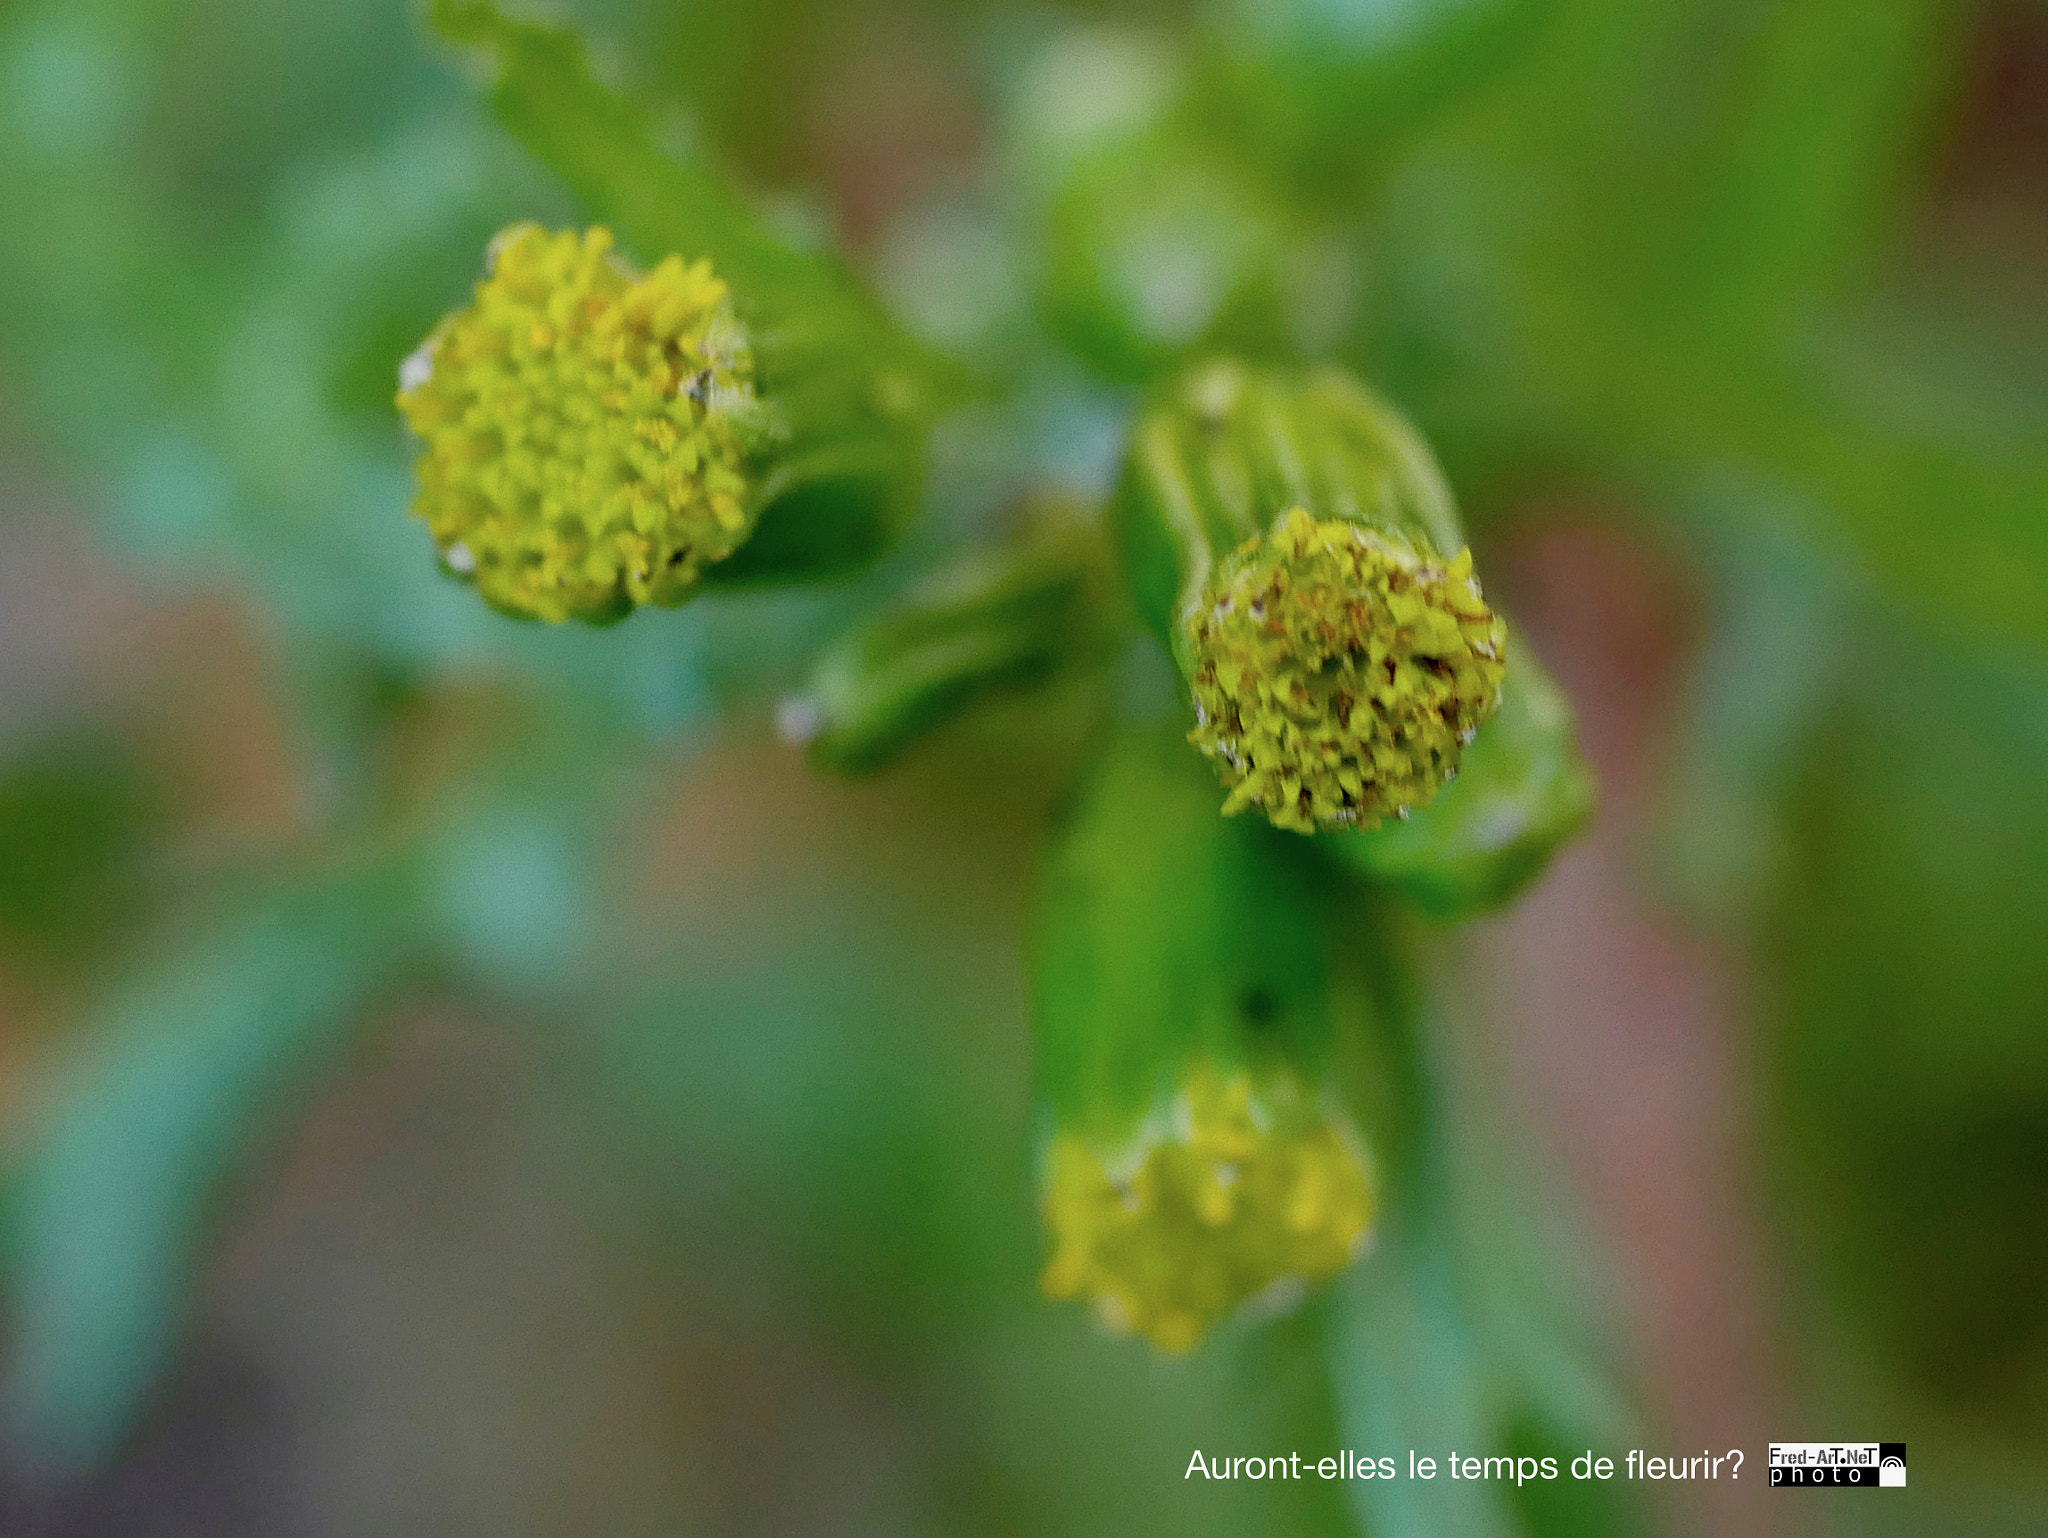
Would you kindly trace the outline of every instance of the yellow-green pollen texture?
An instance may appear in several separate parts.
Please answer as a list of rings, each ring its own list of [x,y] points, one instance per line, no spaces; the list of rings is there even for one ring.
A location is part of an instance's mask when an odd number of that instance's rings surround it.
[[[416,503],[450,569],[470,579],[485,599],[506,613],[551,621],[615,619],[639,604],[673,605],[686,599],[704,568],[730,554],[751,533],[744,470],[749,422],[756,412],[746,340],[708,263],[669,257],[641,276],[614,255],[609,230],[550,232],[531,225],[508,229],[493,242],[494,263],[467,307],[446,317],[401,370],[397,404],[421,442]]]
[[[1332,826],[1369,827],[1426,805],[1455,773],[1464,747],[1498,704],[1505,661],[1505,625],[1484,601],[1467,549],[1447,560],[1397,534],[1345,521],[1318,520],[1298,507],[1224,558],[1193,611],[1185,615],[1197,725],[1188,739],[1214,760],[1227,787],[1226,814],[1257,806],[1275,825],[1305,833]]]
[[[1373,1193],[1362,1159],[1322,1112],[1292,1083],[1203,1069],[1186,1078],[1168,1114],[1107,1160],[1089,1139],[1071,1131],[1056,1134],[1048,1154],[1043,1201],[1052,1252],[1041,1281],[1053,1299],[1089,1298],[1105,1325],[1120,1333],[1140,1332],[1164,1353],[1183,1353],[1237,1306],[1285,1281],[1316,1281],[1339,1271],[1358,1252],[1373,1219]]]

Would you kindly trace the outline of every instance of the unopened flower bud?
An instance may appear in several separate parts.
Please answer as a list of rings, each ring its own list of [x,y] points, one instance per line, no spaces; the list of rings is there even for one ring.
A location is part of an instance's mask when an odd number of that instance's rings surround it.
[[[1287,1296],[1340,1270],[1364,1244],[1376,1210],[1369,1161],[1336,1092],[1323,892],[1297,845],[1257,822],[1217,816],[1213,782],[1172,729],[1126,728],[1109,741],[1052,844],[1041,887],[1033,970],[1040,1090],[1046,1115],[1040,1186],[1050,1251],[1041,1284],[1053,1298],[1088,1300],[1109,1327],[1142,1333],[1163,1351],[1182,1352],[1243,1304]]]
[[[1505,625],[1485,604],[1466,549],[1447,561],[1399,530],[1313,516],[1298,506],[1225,557],[1184,621],[1197,723],[1189,739],[1214,760],[1229,791],[1225,813],[1258,806],[1276,826],[1303,832],[1330,825],[1372,826],[1427,804],[1455,770],[1465,745],[1498,703],[1505,659]]]
[[[752,532],[747,459],[767,420],[753,393],[749,344],[708,264],[669,256],[641,275],[614,255],[609,230],[553,232],[528,224],[507,230],[492,243],[490,268],[468,306],[446,317],[401,369],[398,405],[422,444],[415,509],[428,525],[450,570],[472,582],[489,603],[510,615],[552,621],[617,619],[641,604],[676,605],[690,596],[705,568],[728,557]]]
[[[1229,792],[1225,812],[1257,807],[1277,826],[1305,833],[1328,827],[1369,828],[1421,808],[1455,775],[1463,750],[1498,704],[1506,660],[1506,626],[1485,602],[1447,488],[1413,428],[1346,375],[1329,369],[1301,377],[1220,362],[1189,375],[1139,424],[1116,515],[1126,571],[1141,612],[1168,643],[1189,686],[1196,719],[1188,738],[1213,760]]]
[[[1052,1298],[1088,1298],[1109,1328],[1146,1335],[1162,1352],[1183,1353],[1240,1304],[1277,1288],[1320,1280],[1343,1268],[1360,1249],[1373,1219],[1373,1197],[1362,1154],[1291,1076],[1222,1071],[1205,1063],[1191,1070],[1162,1114],[1150,1118],[1124,1147],[1104,1150],[1077,1131],[1056,1134],[1047,1156],[1043,1201],[1052,1250],[1041,1281]]]

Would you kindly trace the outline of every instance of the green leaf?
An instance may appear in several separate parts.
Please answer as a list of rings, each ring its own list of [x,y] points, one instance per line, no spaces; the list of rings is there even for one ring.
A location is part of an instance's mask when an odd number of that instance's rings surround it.
[[[1646,350],[1644,330],[1629,316],[1557,287],[1527,313],[1543,341],[1529,367],[1555,390],[1554,403],[1595,457],[1680,497],[1727,465],[1754,467],[1777,483],[1776,504],[1803,534],[1855,552],[1910,611],[1983,636],[2016,634],[2038,644],[2048,638],[2048,488],[2048,458],[2039,435],[1999,431],[1961,398],[1953,410],[1893,414],[1866,398],[1878,372],[1866,358],[1855,369],[1785,351],[1732,362],[1672,345]]]
[[[430,13],[436,29],[452,42],[479,50],[496,67],[490,98],[503,123],[642,258],[655,259],[674,251],[692,260],[706,256],[735,289],[735,304],[744,313],[765,304],[781,314],[818,306],[866,307],[855,289],[826,262],[775,239],[727,180],[703,166],[684,163],[661,146],[650,113],[592,78],[583,44],[572,28],[514,20],[486,0],[434,0]]]
[[[1957,66],[1956,8],[1936,0],[1674,0],[1651,6],[1605,0],[1565,0],[1501,98],[1447,134],[1496,162],[1517,194],[1492,212],[1515,225],[1530,254],[1574,284],[1651,328],[1639,351],[1676,332],[1701,349],[1751,343],[1783,322],[1787,306],[1827,291],[1848,275],[1938,124],[1935,109]]]
[[[1471,1325],[1464,1313],[1444,1256],[1399,1232],[1382,1232],[1369,1259],[1355,1268],[1335,1296],[1338,1320],[1330,1361],[1345,1445],[1375,1454],[1391,1452],[1400,1466],[1398,1478],[1354,1482],[1351,1494],[1365,1527],[1376,1538],[1509,1538],[1517,1529],[1495,1482],[1451,1478],[1443,1465],[1448,1454],[1481,1455],[1494,1449],[1487,1378]],[[1436,1460],[1435,1478],[1408,1478],[1409,1451]]]
[[[113,1005],[81,1054],[63,1068],[49,1115],[11,1168],[6,1256],[13,1343],[0,1400],[15,1445],[37,1464],[58,1472],[88,1471],[111,1456],[172,1364],[216,1207],[273,1144],[290,1107],[346,1051],[364,1002],[407,954],[404,891],[389,871],[373,871],[294,890],[205,934],[162,969],[139,980]]]
[[[1696,916],[1736,932],[1747,930],[1786,878],[1792,839],[1786,803],[1829,721],[1858,642],[1859,616],[1850,579],[1780,521],[1756,515],[1775,511],[1767,492],[1723,486],[1703,509],[1697,527],[1712,569],[1712,624],[1693,665],[1672,761],[1665,777],[1657,837],[1658,863],[1666,888]]]
[[[1811,1284],[1827,1290],[1828,1315],[1872,1362],[1888,1403],[1983,1447],[2001,1439],[2037,1459],[2048,1368],[2041,1300],[2048,1296],[2048,1230],[2037,1218],[2048,1162],[2048,955],[2041,941],[2048,880],[2048,667],[2010,650],[1956,646],[1876,611],[1849,638],[1857,659],[1788,806],[1785,878],[1765,916],[1762,976],[1776,1187]],[[1937,745],[1940,774],[1902,744]],[[1882,1189],[1883,1202],[1860,1201],[1857,1194]]]
[[[1389,197],[1389,293],[1410,293],[1409,313],[1385,315],[1409,358],[1443,347],[1465,365],[1406,391],[1442,442],[1456,441],[1445,415],[1468,412],[1517,449],[1575,456],[1656,496],[1683,496],[1700,477],[1734,468],[1776,481],[1804,531],[1851,550],[1912,607],[1977,629],[2048,637],[2048,524],[2037,515],[2048,493],[2038,406],[2017,432],[1999,422],[2011,412],[1909,377],[1926,362],[1870,348],[1842,357],[1843,300],[1876,271],[1873,240],[1930,148],[1944,94],[1959,72],[1959,10],[1932,0],[1873,6],[1853,0],[1679,0],[1653,7],[1575,0],[1516,74],[1512,91],[1419,147]]]
[[[1959,9],[1945,0],[1782,0],[1763,9],[1720,87],[1711,130],[1678,252],[1690,272],[1708,280],[1719,301],[1702,309],[1769,325],[1785,295],[1811,292],[1837,283],[1869,241],[1937,124],[1935,111],[1958,68]]]
[[[1434,918],[1461,919],[1506,903],[1541,872],[1557,849],[1583,826],[1594,806],[1591,772],[1578,754],[1570,704],[1524,644],[1512,639],[1501,707],[1465,753],[1458,777],[1422,811],[1367,832],[1329,832],[1318,835],[1314,843],[1350,874],[1396,890]]]
[[[1443,1045],[1448,1026],[1412,926],[1370,892],[1345,905],[1337,1006],[1347,1068],[1343,1078],[1360,1112],[1376,1101],[1388,1202],[1372,1250],[1332,1295],[1326,1361],[1345,1445],[1398,1457],[1403,1478],[1354,1482],[1348,1492],[1367,1532],[1404,1538],[1620,1538],[1645,1531],[1642,1515],[1628,1490],[1570,1480],[1568,1459],[1578,1451],[1614,1452],[1631,1441],[1633,1420],[1616,1390],[1604,1330],[1588,1312],[1589,1278],[1568,1273],[1584,1248],[1543,1185],[1467,1056]],[[1521,1480],[1452,1478],[1446,1460],[1452,1456],[1532,1458]],[[1406,1453],[1436,1459],[1435,1478],[1407,1478]],[[1536,1479],[1545,1456],[1558,1459],[1556,1481]]]
[[[16,758],[0,762],[0,950],[12,968],[63,970],[88,960],[133,917],[145,890],[138,853],[151,811],[141,773],[125,745],[90,735],[63,735],[38,743]]]
[[[1367,4],[1332,4],[1325,0],[1269,0],[1256,6],[1221,7],[1209,46],[1208,85],[1233,135],[1245,141],[1305,202],[1344,208],[1399,148],[1434,117],[1503,73],[1536,39],[1558,0],[1398,0]]]
[[[1120,728],[1108,741],[1048,850],[1037,897],[1032,981],[1041,1093],[1062,1126],[1117,1138],[1174,1083],[1191,1056],[1205,1054],[1224,1065],[1280,1054],[1313,1078],[1330,1056],[1331,1036],[1323,909],[1313,868],[1286,836],[1256,819],[1220,816],[1212,774],[1174,728],[1146,725]]]
[[[1094,367],[1119,382],[1142,383],[1207,351],[1226,350],[1264,357],[1288,356],[1298,325],[1299,275],[1314,259],[1313,233],[1253,170],[1225,151],[1204,147],[1171,128],[1099,151],[1077,164],[1045,211],[1041,267],[1044,307],[1062,339]]]

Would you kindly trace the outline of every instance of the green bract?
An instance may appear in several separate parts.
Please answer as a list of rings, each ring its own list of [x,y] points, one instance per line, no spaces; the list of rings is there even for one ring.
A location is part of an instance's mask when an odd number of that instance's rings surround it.
[[[982,694],[1032,685],[1103,646],[1101,540],[1094,526],[1064,519],[1005,548],[974,553],[938,571],[911,592],[879,609],[822,651],[802,691],[783,700],[777,718],[785,738],[806,748],[813,762],[851,774],[881,768],[912,740],[946,721]]]
[[[551,233],[529,224],[505,231],[493,245],[493,264],[468,306],[446,318],[402,368],[398,404],[422,443],[415,508],[431,529],[449,569],[469,579],[491,605],[513,616],[553,621],[617,619],[639,604],[677,605],[690,596],[704,567],[728,557],[751,531],[746,469],[749,442],[764,431],[765,415],[753,392],[748,344],[709,265],[669,256],[643,277],[613,255],[609,230]]]
[[[1453,919],[1503,905],[1543,870],[1554,852],[1583,826],[1594,808],[1594,779],[1577,750],[1572,712],[1561,690],[1526,646],[1510,640],[1501,705],[1462,758],[1459,774],[1424,811],[1374,830],[1332,834],[1317,845],[1350,873],[1401,892],[1417,907],[1435,917]]]

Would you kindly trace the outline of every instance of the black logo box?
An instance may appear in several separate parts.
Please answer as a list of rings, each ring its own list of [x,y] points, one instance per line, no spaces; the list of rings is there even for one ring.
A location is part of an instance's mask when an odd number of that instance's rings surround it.
[[[1907,1447],[1902,1443],[1879,1443],[1877,1465],[1842,1466],[1838,1465],[1775,1467],[1769,1469],[1771,1486],[1778,1488],[1880,1489],[1879,1469],[1888,1460],[1895,1457],[1904,1464]]]

